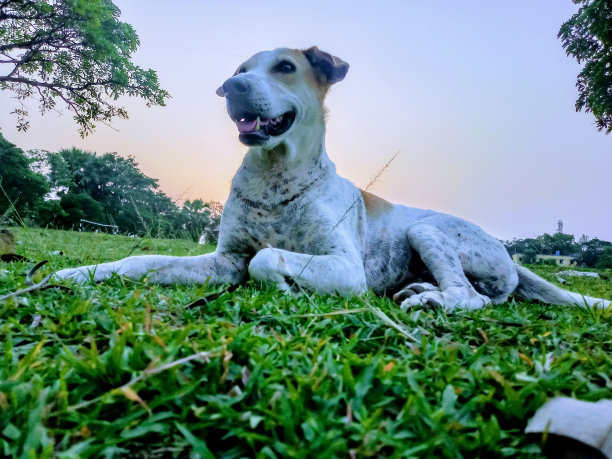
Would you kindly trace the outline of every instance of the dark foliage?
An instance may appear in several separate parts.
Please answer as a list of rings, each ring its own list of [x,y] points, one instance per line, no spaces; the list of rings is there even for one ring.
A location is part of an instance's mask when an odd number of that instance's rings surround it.
[[[0,220],[6,215],[10,214],[13,220],[19,221],[32,215],[37,204],[50,189],[43,175],[33,172],[30,168],[30,161],[23,151],[8,141],[0,134]]]
[[[159,189],[158,180],[149,177],[142,173],[133,157],[123,157],[116,153],[98,154],[68,148],[57,153],[33,152],[27,154],[0,136],[0,221],[9,222],[23,222],[51,228],[66,229],[83,229],[81,219],[109,225],[116,225],[120,233],[131,235],[189,239],[197,242],[204,234],[207,242],[212,243],[216,241],[222,205],[214,202],[206,203],[201,200],[186,201],[181,208]],[[41,174],[36,170],[45,171],[45,175]]]
[[[580,63],[585,62],[584,67],[578,76],[576,85],[579,93],[575,106],[577,111],[584,110],[593,114],[595,118],[598,130],[604,130],[608,135],[612,130],[612,3],[608,0],[572,0],[576,4],[581,5],[577,13],[562,25],[558,35],[568,55],[574,57]]]
[[[48,154],[45,160],[50,170],[49,179],[53,189],[62,197],[60,203],[63,213],[63,218],[55,222],[55,227],[64,228],[75,227],[82,218],[100,223],[117,225],[121,233],[162,237],[180,237],[197,241],[212,223],[208,206],[202,200],[186,201],[183,207],[179,208],[172,200],[159,189],[158,180],[146,176],[138,169],[138,165],[133,157],[125,158],[116,153],[100,155],[72,148],[55,153]]]
[[[612,268],[612,245],[607,245],[604,249],[601,255],[598,260],[597,264],[597,268],[604,269],[608,268]]]

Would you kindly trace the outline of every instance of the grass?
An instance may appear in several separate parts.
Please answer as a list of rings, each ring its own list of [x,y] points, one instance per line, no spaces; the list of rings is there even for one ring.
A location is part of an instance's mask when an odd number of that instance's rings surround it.
[[[612,340],[610,313],[512,302],[502,306],[448,315],[440,311],[420,309],[402,312],[387,298],[287,297],[271,287],[250,283],[230,293],[217,286],[165,287],[116,278],[99,285],[72,286],[72,292],[49,289],[0,303],[0,455],[16,457],[387,457],[541,457],[541,438],[523,435],[527,421],[550,396],[565,395],[591,401],[612,397]],[[49,259],[46,271],[144,253],[192,255],[212,250],[186,241],[145,240],[89,233],[15,229],[18,252],[34,262]],[[31,263],[0,264],[0,295],[23,287]],[[569,287],[584,294],[612,297],[610,280],[571,278]],[[554,281],[557,268],[536,268],[540,274]]]

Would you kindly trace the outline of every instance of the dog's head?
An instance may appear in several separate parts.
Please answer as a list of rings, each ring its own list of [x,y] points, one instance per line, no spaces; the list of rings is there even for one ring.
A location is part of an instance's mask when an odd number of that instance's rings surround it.
[[[225,81],[217,91],[218,95],[226,98],[228,114],[238,127],[240,141],[249,146],[260,146],[266,148],[273,148],[293,133],[299,125],[323,124],[324,115],[323,100],[330,86],[344,78],[349,68],[347,63],[315,47],[306,50],[282,49],[260,52],[241,65],[232,77]]]

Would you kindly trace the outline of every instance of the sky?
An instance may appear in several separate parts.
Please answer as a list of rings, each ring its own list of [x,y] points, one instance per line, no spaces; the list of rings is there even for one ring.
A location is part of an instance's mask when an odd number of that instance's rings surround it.
[[[571,0],[457,1],[450,0],[406,1],[311,0],[306,2],[268,1],[114,0],[122,12],[121,20],[134,26],[142,44],[132,58],[139,66],[156,70],[162,87],[172,94],[166,107],[147,108],[141,99],[122,99],[130,118],[99,126],[95,133],[81,140],[69,110],[38,116],[36,102],[29,103],[31,128],[25,133],[17,132],[11,93],[0,93],[0,126],[5,137],[22,148],[55,151],[72,146],[101,153],[114,151],[135,157],[145,175],[159,179],[160,188],[174,199],[227,200],[231,179],[247,151],[238,141],[236,128],[227,115],[224,100],[214,93],[242,62],[258,51],[280,47],[305,48],[316,45],[351,64],[347,78],[333,87],[328,97],[327,152],[341,174],[363,188],[396,152],[400,153],[369,191],[393,202],[449,213],[473,221],[498,238],[531,237],[556,230],[559,218],[564,222],[564,232],[612,240],[612,136],[597,131],[591,115],[575,112],[576,77],[581,67],[565,53],[557,36],[560,25],[578,10]]]

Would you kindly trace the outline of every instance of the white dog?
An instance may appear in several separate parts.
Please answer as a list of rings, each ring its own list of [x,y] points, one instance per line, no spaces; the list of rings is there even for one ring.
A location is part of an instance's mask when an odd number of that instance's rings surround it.
[[[107,279],[114,272],[136,280],[148,275],[156,283],[240,283],[249,274],[254,280],[274,282],[283,291],[304,290],[345,295],[358,295],[370,289],[378,293],[394,293],[403,308],[426,304],[452,309],[457,308],[476,309],[491,303],[504,303],[513,292],[526,299],[556,304],[571,304],[607,307],[610,301],[587,297],[560,289],[512,262],[503,245],[474,224],[449,215],[392,204],[355,186],[337,174],[325,150],[325,96],[331,85],[344,79],[349,67],[344,61],[314,47],[306,50],[280,49],[258,53],[246,62],[217,90],[217,94],[226,98],[228,114],[237,126],[240,141],[250,147],[232,182],[231,191],[222,216],[218,247],[214,253],[195,257],[133,256],[116,262],[59,271],[57,277],[79,281]]]

